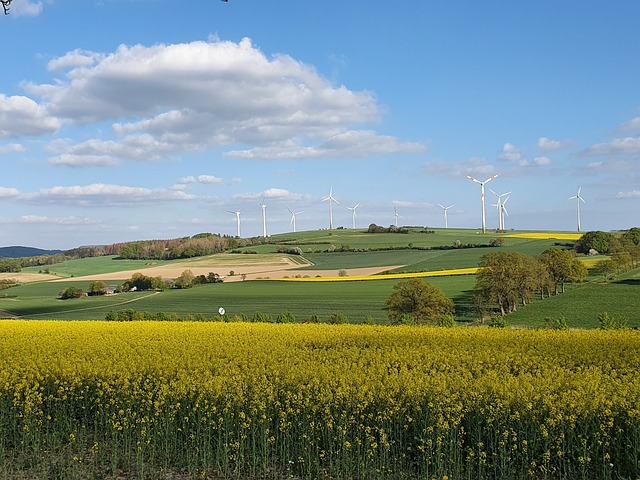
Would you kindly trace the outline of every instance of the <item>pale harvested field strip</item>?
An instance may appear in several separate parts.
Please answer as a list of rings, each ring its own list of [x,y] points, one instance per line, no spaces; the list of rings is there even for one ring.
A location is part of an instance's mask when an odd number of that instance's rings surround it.
[[[305,271],[305,276],[301,277],[277,278],[269,278],[269,280],[296,281],[321,282],[333,281],[363,281],[386,280],[417,278],[446,276],[469,275],[475,274],[479,268],[475,267],[456,269],[420,272],[377,275],[375,274],[401,267],[400,266],[380,267],[376,269],[350,269],[345,276],[336,276],[326,275],[317,277],[308,275]],[[367,274],[362,274],[361,270],[369,270]],[[326,270],[325,273],[331,273]]]

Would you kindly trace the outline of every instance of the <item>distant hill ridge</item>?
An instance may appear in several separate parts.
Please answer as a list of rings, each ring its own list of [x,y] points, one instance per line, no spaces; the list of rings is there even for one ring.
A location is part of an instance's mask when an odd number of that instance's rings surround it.
[[[17,258],[38,256],[45,255],[53,255],[58,254],[64,252],[61,250],[46,250],[32,247],[18,246],[10,246],[6,247],[0,247],[0,257],[11,258]]]

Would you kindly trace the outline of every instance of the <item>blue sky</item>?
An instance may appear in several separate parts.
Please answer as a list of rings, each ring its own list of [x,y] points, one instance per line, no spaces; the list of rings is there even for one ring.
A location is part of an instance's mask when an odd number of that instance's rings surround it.
[[[236,210],[240,211],[242,237],[263,234],[261,202],[265,203],[268,234],[290,231],[291,211],[301,212],[296,219],[297,230],[329,228],[329,203],[321,201],[333,190],[333,226],[352,227],[351,207],[357,205],[357,227],[394,224],[394,208],[404,225],[445,226],[442,205],[447,206],[449,228],[481,227],[480,187],[467,179],[467,175],[483,180],[499,173],[486,190],[486,226],[493,230],[499,225],[494,193],[510,192],[505,228],[572,231],[577,229],[576,200],[569,200],[581,187],[581,226],[584,231],[624,229],[640,225],[640,1],[552,1],[526,2],[496,1],[302,2],[298,0],[194,0],[176,3],[163,0],[14,0],[9,15],[0,17],[0,40],[3,44],[0,89],[0,244],[60,248],[143,239],[182,237],[202,232],[236,235]]]

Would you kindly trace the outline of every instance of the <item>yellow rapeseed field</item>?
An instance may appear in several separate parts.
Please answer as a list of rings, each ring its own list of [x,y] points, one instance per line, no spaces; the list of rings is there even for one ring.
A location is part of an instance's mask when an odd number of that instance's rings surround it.
[[[58,461],[117,469],[128,468],[141,479],[150,468],[184,471],[206,478],[381,478],[518,479],[523,478],[584,479],[639,478],[640,468],[640,331],[529,331],[482,328],[390,327],[377,326],[225,323],[2,321],[0,325],[0,446],[4,459],[28,455],[46,462],[58,451]]]
[[[559,232],[523,232],[519,233],[514,233],[502,235],[505,237],[517,238],[534,239],[549,239],[566,240],[573,241],[577,240],[581,238],[583,234],[581,233]]]

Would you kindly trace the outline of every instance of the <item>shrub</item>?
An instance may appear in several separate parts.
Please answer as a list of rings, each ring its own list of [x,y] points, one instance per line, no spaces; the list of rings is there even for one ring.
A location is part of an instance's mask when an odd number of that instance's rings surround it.
[[[606,310],[598,315],[599,328],[603,330],[623,329],[628,328],[628,320],[624,315],[615,316],[609,315]]]
[[[294,314],[290,312],[286,311],[284,311],[279,314],[276,319],[276,323],[295,323],[296,319]]]
[[[457,326],[457,324],[452,314],[446,314],[436,319],[435,324],[436,326],[445,327],[453,327]]]
[[[338,270],[338,276],[340,277],[344,277],[348,276],[348,273],[346,269],[342,269]]]
[[[79,288],[71,286],[63,290],[59,293],[59,297],[64,300],[67,299],[77,298],[81,298],[84,294],[83,290]]]
[[[505,328],[509,325],[505,317],[501,316],[496,316],[498,317],[492,317],[490,321],[486,324],[490,327],[495,328]]]
[[[556,330],[567,330],[568,328],[567,322],[565,316],[561,316],[557,318],[547,317],[544,319],[545,323],[547,329]]]
[[[415,319],[413,315],[409,313],[404,313],[398,317],[394,320],[394,324],[399,325],[416,325],[416,323]]]
[[[273,317],[269,314],[264,313],[260,312],[256,312],[253,317],[251,321],[258,323],[273,323]]]
[[[367,325],[371,325],[375,324],[375,321],[373,317],[369,314],[365,316],[362,322],[362,324]]]
[[[348,323],[348,318],[345,314],[338,312],[331,314],[329,318],[329,323],[332,324],[344,324]]]
[[[130,321],[134,320],[135,310],[131,309],[123,309],[125,310],[120,310],[116,312],[116,320],[119,321]]]

